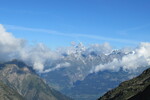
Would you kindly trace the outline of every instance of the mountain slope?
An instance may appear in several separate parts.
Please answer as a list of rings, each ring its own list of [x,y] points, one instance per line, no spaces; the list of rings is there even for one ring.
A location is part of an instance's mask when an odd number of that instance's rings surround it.
[[[18,92],[13,89],[9,87],[1,81],[0,82],[0,100],[25,100],[21,95],[17,93]]]
[[[147,96],[150,94],[150,92],[147,91],[150,91],[150,69],[146,69],[148,70],[145,70],[142,74],[135,78],[131,80],[127,81],[126,81],[122,83],[116,88],[108,92],[103,96],[98,99],[99,100],[149,100],[150,98],[150,97]],[[143,98],[144,96],[144,99],[139,99],[142,98]],[[145,98],[148,97],[147,99]]]
[[[145,90],[141,92],[134,96],[129,99],[130,100],[150,100],[150,96],[149,98],[150,92],[150,85],[144,89]]]
[[[63,95],[55,90],[51,88],[37,75],[35,73],[32,69],[32,68],[28,66],[22,62],[16,60],[14,61],[13,61],[1,64],[0,65],[1,70],[0,71],[0,80],[4,82],[7,86],[12,88],[18,92],[21,95],[26,99],[24,100],[69,100],[71,99]]]

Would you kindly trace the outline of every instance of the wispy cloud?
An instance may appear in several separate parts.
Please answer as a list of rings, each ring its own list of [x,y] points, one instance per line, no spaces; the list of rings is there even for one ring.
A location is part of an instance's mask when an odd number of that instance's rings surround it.
[[[149,28],[150,26],[150,24],[147,24],[145,25],[133,27],[126,29],[122,30],[118,30],[117,33],[119,35],[127,35],[132,31],[138,31],[145,28]]]
[[[52,30],[44,29],[31,28],[18,26],[12,25],[4,25],[6,29],[17,30],[30,31],[35,32],[39,32],[51,34],[56,35],[70,37],[74,37],[79,38],[80,37],[92,39],[97,40],[110,41],[122,43],[133,44],[138,44],[139,42],[139,41],[124,39],[117,38],[105,37],[97,35],[82,34],[80,33],[69,33],[71,34],[67,33],[64,33]]]

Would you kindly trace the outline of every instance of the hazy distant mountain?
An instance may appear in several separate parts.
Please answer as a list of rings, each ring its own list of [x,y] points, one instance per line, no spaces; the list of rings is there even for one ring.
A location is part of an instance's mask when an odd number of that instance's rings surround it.
[[[98,99],[101,100],[150,100],[150,95],[149,97],[150,93],[150,69],[145,70],[140,76],[139,74],[139,76],[128,81],[126,81],[122,83],[116,88],[108,92],[103,96]]]
[[[22,62],[15,60],[14,61],[3,63],[0,64],[0,87],[2,88],[0,91],[0,100],[35,100],[71,100],[71,99],[63,95],[57,91],[51,88],[36,74],[32,68],[27,66],[27,65]]]
[[[71,85],[75,82],[79,80],[83,80],[86,76],[90,74],[92,70],[92,67],[94,70],[95,66],[96,66],[100,64],[106,64],[110,62],[114,59],[120,59],[126,54],[123,52],[117,51],[113,51],[112,53],[107,55],[105,54],[94,51],[87,51],[85,52],[77,49],[75,53],[68,54],[64,54],[64,57],[62,59],[52,62],[51,67],[57,66],[61,66],[61,68],[55,69],[54,70],[52,69],[47,73],[43,73],[42,76],[48,80],[50,83],[52,80],[52,83],[56,81],[56,84],[61,85],[59,81],[61,81],[62,82],[61,78],[65,78],[65,80],[64,82],[68,82],[68,84],[66,83],[67,85]],[[67,63],[69,64],[66,68],[65,64]],[[53,76],[55,73],[55,79]],[[60,79],[57,79],[58,78]]]
[[[60,84],[58,84],[62,82],[62,78],[64,79],[65,77],[65,84],[72,86],[74,82],[79,81],[77,80],[82,80],[93,71],[96,71],[94,70],[97,65],[110,63],[111,62],[115,59],[121,60],[121,59],[126,53],[124,52],[119,50],[115,50],[111,51],[112,52],[108,54],[104,53],[104,50],[94,48],[85,49],[85,47],[81,44],[80,44],[76,46],[76,47],[68,49],[63,52],[61,52],[62,55],[60,59],[58,59],[55,61],[51,62],[51,66],[48,66],[48,68],[52,68],[46,71],[49,73],[46,73],[42,74],[43,77],[51,83],[55,82],[58,86],[59,88],[59,85],[61,89],[62,89],[64,85]],[[53,76],[55,73],[55,77],[53,80]],[[58,81],[60,80],[61,82]],[[58,78],[60,79],[57,79]],[[67,82],[69,83],[66,83]]]
[[[99,96],[104,94],[107,91],[111,89],[116,87],[120,83],[123,81],[128,79],[129,73],[125,72],[121,70],[118,72],[104,71],[96,73],[89,74],[84,80],[75,82],[74,85],[75,86],[71,88],[64,92],[67,94],[71,97],[75,99],[76,100],[96,100]]]
[[[111,62],[115,59],[120,60],[126,55],[132,54],[135,52],[127,52],[127,53],[120,50],[113,50],[111,53],[107,54],[106,54],[96,51],[89,50],[85,51],[83,50],[83,46],[82,48],[78,46],[76,48],[75,52],[68,54],[63,54],[64,58],[58,61],[54,62],[53,62],[52,66],[57,66],[66,63],[66,62],[70,64],[69,67],[63,67],[58,69],[52,70],[47,73],[40,74],[48,83],[49,81],[50,86],[54,87],[55,89],[59,90],[69,96],[70,96],[76,100],[92,100],[98,98],[98,96],[103,94],[112,88],[116,87],[119,83],[123,81],[131,78],[134,76],[139,74],[142,70],[141,68],[140,72],[138,69],[136,73],[128,73],[128,72],[121,69],[117,71],[112,71],[110,70],[106,71],[92,72],[92,68],[101,64],[107,64]]]

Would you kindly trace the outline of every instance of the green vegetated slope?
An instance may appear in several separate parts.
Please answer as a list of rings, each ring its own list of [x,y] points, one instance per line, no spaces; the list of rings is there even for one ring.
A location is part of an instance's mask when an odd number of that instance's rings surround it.
[[[4,86],[8,88],[9,89],[5,90],[5,94],[3,95],[1,91],[0,94],[2,94],[0,98],[4,98],[0,100],[5,100],[5,99],[9,93],[9,90],[12,95],[12,97],[8,97],[9,98],[11,98],[7,100],[12,100],[13,96],[17,99],[13,99],[16,100],[69,100],[71,99],[63,95],[57,91],[51,88],[37,75],[36,74],[32,68],[27,66],[27,65],[22,62],[16,60],[9,62],[0,64],[0,79],[2,83],[2,87]],[[15,91],[16,92],[11,93],[11,91]]]
[[[139,76],[128,81],[126,81],[122,83],[116,88],[108,92],[98,99],[99,100],[150,100],[150,95],[149,97],[150,93],[150,69],[145,70],[140,76],[139,74]]]

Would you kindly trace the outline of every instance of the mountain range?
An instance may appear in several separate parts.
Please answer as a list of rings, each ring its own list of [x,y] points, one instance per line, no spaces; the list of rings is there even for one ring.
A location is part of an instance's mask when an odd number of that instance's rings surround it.
[[[147,52],[142,52],[143,48],[148,48],[147,44],[143,44],[138,48],[134,49],[130,49],[124,50],[126,49],[112,50],[107,44],[103,45],[97,45],[86,47],[80,43],[80,44],[67,48],[59,50],[56,52],[51,52],[47,54],[45,53],[43,57],[41,52],[39,57],[39,52],[33,53],[29,53],[37,56],[27,56],[26,60],[16,60],[1,63],[0,68],[0,79],[2,86],[6,86],[15,92],[17,98],[22,98],[26,100],[38,100],[36,99],[45,100],[49,99],[56,100],[70,100],[69,96],[75,100],[94,100],[106,93],[109,90],[118,86],[122,82],[130,79],[140,74],[144,70],[149,67],[149,55],[147,55]],[[45,52],[43,47],[42,45],[42,49],[38,49],[38,51]],[[47,55],[52,53],[54,56]],[[61,94],[62,93],[68,96],[68,97]],[[43,58],[48,57],[47,59]],[[52,59],[48,58],[51,57]]]
[[[80,44],[75,47],[68,50],[69,51],[62,52],[62,56],[63,57],[58,60],[52,62],[51,66],[48,66],[53,69],[51,69],[45,73],[40,73],[41,77],[45,79],[49,84],[51,86],[57,90],[60,91],[66,95],[71,97],[76,100],[92,100],[96,99],[100,96],[101,96],[109,90],[116,87],[122,82],[126,80],[128,80],[140,74],[144,69],[149,68],[144,65],[144,66],[138,68],[137,64],[137,69],[135,65],[135,70],[130,70],[125,68],[124,66],[128,65],[128,63],[132,63],[128,62],[123,65],[124,63],[122,60],[127,59],[128,57],[136,55],[135,51],[129,50],[130,51],[120,50],[113,50],[108,53],[105,50],[93,48],[94,49],[90,48],[85,49],[85,47],[81,44]],[[100,68],[103,68],[99,70],[96,69],[100,67]],[[133,63],[135,64],[135,62],[132,62]],[[119,64],[122,63],[123,62],[123,64]]]

